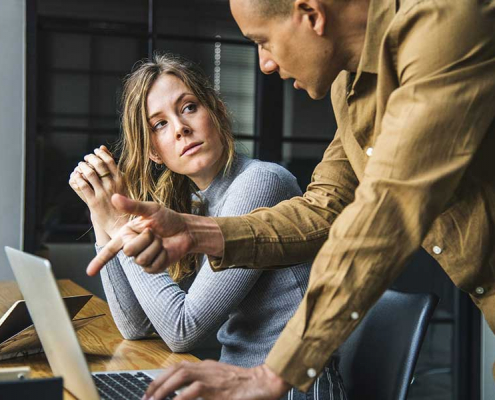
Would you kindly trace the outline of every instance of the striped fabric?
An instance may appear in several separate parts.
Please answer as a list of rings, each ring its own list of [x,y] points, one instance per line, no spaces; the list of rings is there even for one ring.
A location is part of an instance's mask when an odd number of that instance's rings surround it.
[[[293,388],[280,400],[347,400],[347,398],[343,382],[341,376],[338,371],[337,361],[333,359],[329,366],[325,367],[321,375],[317,378],[312,387],[305,393]]]

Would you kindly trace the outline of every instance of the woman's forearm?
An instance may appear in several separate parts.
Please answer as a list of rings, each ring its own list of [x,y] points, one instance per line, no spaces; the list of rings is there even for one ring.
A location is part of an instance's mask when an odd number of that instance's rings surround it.
[[[94,232],[95,234],[96,242],[99,246],[103,246],[107,244],[111,239],[111,238],[101,226],[97,223],[95,221],[92,217],[92,220]]]

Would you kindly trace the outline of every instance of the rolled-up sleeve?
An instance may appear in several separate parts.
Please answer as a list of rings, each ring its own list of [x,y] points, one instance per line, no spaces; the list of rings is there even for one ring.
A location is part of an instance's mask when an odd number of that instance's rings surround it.
[[[213,269],[220,270],[235,266],[247,266],[253,268],[274,268],[278,265],[288,265],[305,262],[313,259],[327,238],[331,224],[347,205],[353,201],[358,180],[349,163],[342,145],[338,130],[334,139],[325,152],[322,160],[315,169],[311,182],[303,196],[293,198],[283,202],[272,208],[260,208],[247,215],[240,217],[215,218],[226,240],[223,259],[210,257],[210,263]]]
[[[386,36],[379,77],[397,80],[396,88],[388,94],[381,93],[384,111],[376,129],[372,155],[367,164],[364,177],[356,191],[355,199],[333,223],[327,240],[319,252],[312,268],[308,290],[299,308],[267,358],[268,366],[292,385],[304,390],[308,388],[334,351],[347,337],[374,303],[401,271],[406,262],[420,246],[433,221],[442,211],[457,187],[495,116],[494,107],[495,93],[494,18],[487,1],[485,8],[476,1],[450,2],[425,0],[399,12]]]

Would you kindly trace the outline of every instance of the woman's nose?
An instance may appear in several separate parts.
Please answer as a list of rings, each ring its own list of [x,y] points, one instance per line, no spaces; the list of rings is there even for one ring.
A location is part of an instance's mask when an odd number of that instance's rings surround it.
[[[187,136],[187,135],[191,134],[192,131],[190,127],[184,124],[180,124],[176,132],[176,138],[179,139],[183,136]]]

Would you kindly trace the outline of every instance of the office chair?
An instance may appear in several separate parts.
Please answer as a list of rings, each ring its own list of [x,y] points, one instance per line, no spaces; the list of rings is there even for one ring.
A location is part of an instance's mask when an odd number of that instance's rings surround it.
[[[357,328],[335,354],[340,356],[340,370],[349,400],[406,400],[415,366],[429,321],[438,302],[438,297],[432,294],[411,294],[388,290],[382,296],[363,319]]]

